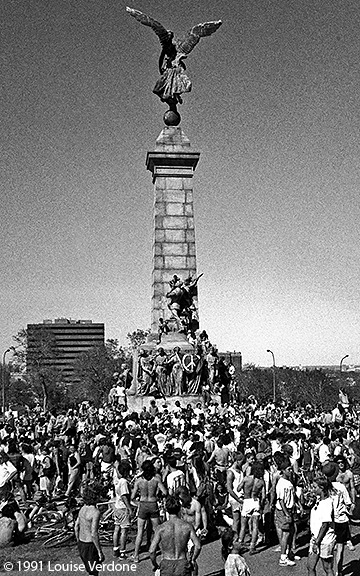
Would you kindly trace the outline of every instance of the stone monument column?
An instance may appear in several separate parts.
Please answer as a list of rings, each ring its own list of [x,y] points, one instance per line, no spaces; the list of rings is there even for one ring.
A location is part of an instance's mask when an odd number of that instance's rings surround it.
[[[169,290],[169,282],[175,274],[184,280],[190,276],[196,276],[196,257],[192,178],[201,153],[191,151],[190,143],[180,126],[165,126],[161,133],[156,141],[155,151],[148,152],[146,162],[147,169],[152,172],[154,187],[154,224],[151,323],[151,330],[153,334],[157,333],[159,318],[169,319],[171,315],[165,295]]]

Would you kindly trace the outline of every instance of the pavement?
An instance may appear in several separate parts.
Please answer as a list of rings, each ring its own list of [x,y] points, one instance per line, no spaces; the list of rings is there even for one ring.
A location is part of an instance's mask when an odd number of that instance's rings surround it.
[[[307,539],[300,539],[300,544],[304,543],[302,547],[296,552],[301,558],[294,567],[285,567],[279,566],[280,553],[276,551],[278,544],[268,548],[260,548],[256,554],[251,556],[247,553],[243,554],[251,572],[251,576],[279,576],[279,574],[299,576],[307,576]],[[221,546],[220,539],[216,541],[204,545],[198,560],[199,572],[199,576],[224,576],[224,564],[221,557]],[[355,551],[349,551],[346,547],[344,558],[343,576],[360,576],[360,527],[352,527],[351,531],[353,536],[353,540],[355,547]],[[128,574],[136,574],[136,576],[149,576],[153,575],[151,563],[147,553],[141,553],[139,564],[133,565],[128,561],[125,562],[134,570],[129,571],[123,568],[121,570],[111,571],[112,566],[107,565],[110,570],[101,573],[110,576],[110,575],[127,573]],[[113,561],[111,548],[105,550],[106,558],[105,564]],[[317,572],[319,576],[324,573],[320,562],[317,568]],[[117,559],[115,564],[120,563]]]
[[[77,552],[76,546],[64,546],[58,549],[51,562],[40,562],[43,556],[41,546],[31,557],[32,562],[25,562],[19,554],[19,562],[5,562],[10,559],[5,555],[0,563],[0,574],[25,572],[39,576],[43,575],[71,576],[75,574],[84,573],[82,564]],[[308,538],[304,536],[299,538],[300,546],[296,553],[301,557],[294,567],[285,567],[279,566],[280,553],[276,551],[278,544],[264,549],[260,547],[255,555],[250,555],[245,551],[244,557],[249,566],[252,576],[277,576],[282,575],[307,576],[307,546]],[[128,560],[113,559],[112,546],[102,548],[106,557],[98,576],[120,576],[124,574],[140,576],[153,576],[151,563],[146,552],[140,553],[140,561],[137,565]],[[198,560],[199,576],[224,576],[224,564],[221,557],[221,543],[219,539],[203,546]],[[354,525],[351,529],[355,551],[345,550],[343,576],[360,576],[360,527]],[[320,562],[316,571],[319,576],[325,574]],[[29,552],[31,549],[31,544],[29,544]]]

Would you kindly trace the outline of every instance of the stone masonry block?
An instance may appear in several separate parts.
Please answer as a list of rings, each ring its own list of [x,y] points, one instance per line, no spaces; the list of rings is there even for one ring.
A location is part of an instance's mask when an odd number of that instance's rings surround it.
[[[182,216],[184,215],[184,211],[185,205],[181,203],[167,203],[166,206],[166,215]],[[189,214],[190,217],[193,214]]]
[[[155,187],[154,194],[154,202],[156,205],[156,202],[164,202],[164,196],[166,193],[166,191],[162,190],[157,190]]]
[[[154,297],[162,297],[163,295],[163,283],[161,282],[157,282],[153,284],[153,293]]]
[[[166,177],[166,189],[168,190],[173,189],[175,190],[184,188],[184,183],[183,178],[177,177]]]
[[[188,252],[189,256],[196,256],[196,247],[195,242],[190,242],[187,244],[188,248]]]
[[[153,247],[153,254],[156,256],[161,256],[163,253],[163,243],[156,242]]]
[[[193,229],[194,227],[194,218],[192,217],[188,217],[186,218],[187,222],[187,228]],[[165,221],[165,218],[164,219]]]
[[[186,234],[185,230],[176,230],[173,229],[169,230],[165,230],[164,233],[164,240],[167,242],[185,242],[185,234]]]
[[[193,201],[193,190],[191,189],[187,189],[185,190],[186,196],[186,202],[188,203],[192,203]]]
[[[163,243],[162,248],[162,254],[165,256],[171,255],[174,256],[185,256],[189,255],[188,250],[188,244],[186,243]]]
[[[155,242],[163,242],[165,239],[165,231],[162,229],[155,229],[155,234],[154,238]]]
[[[162,189],[162,190],[166,188],[166,178],[164,177],[158,176],[156,179],[156,189]]]
[[[154,267],[158,269],[159,269],[163,268],[164,264],[164,258],[161,256],[155,256],[154,259]]]
[[[179,189],[180,190],[167,190],[163,192],[162,200],[166,202],[169,203],[175,202],[173,203],[181,203],[181,204],[185,203],[185,193],[183,190]]]
[[[166,206],[165,202],[156,202],[154,208],[154,212],[155,216],[164,216],[166,213]]]
[[[195,242],[195,231],[193,230],[186,230],[186,242]]]
[[[152,275],[152,284],[156,283],[157,282],[162,282],[163,280],[163,270],[161,269],[155,269],[154,267]]]
[[[193,217],[193,204],[191,203],[186,203],[184,207],[185,207],[185,214],[186,216]]]
[[[167,216],[162,218],[162,225],[164,229],[184,229],[189,228],[187,220],[189,219],[183,216]]]
[[[190,256],[186,258],[186,266],[189,268],[196,269],[196,257],[192,256],[190,258]],[[166,261],[166,256],[165,258],[165,263]]]
[[[169,268],[173,269],[178,268],[186,268],[187,266],[187,261],[186,257],[180,256],[165,256],[164,259],[165,268]]]
[[[164,225],[164,220],[166,219],[162,216],[155,216],[155,228],[158,229],[162,229],[168,227]]]

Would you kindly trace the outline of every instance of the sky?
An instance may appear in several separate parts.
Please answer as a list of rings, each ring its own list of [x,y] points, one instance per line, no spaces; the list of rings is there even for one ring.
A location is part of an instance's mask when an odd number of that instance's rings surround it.
[[[222,19],[223,24],[214,36],[202,39],[187,59],[187,73],[193,84],[192,92],[183,96],[181,127],[201,157],[193,179],[198,273],[204,273],[199,284],[199,309],[201,326],[221,351],[242,351],[244,364],[272,365],[271,349],[278,365],[337,365],[346,353],[350,364],[360,364],[360,225],[360,111],[359,51],[360,3],[356,0],[188,0],[136,0],[132,7],[147,13],[180,36],[198,22]],[[28,324],[61,317],[105,322],[107,338],[116,338],[125,345],[127,332],[150,326],[151,302],[153,184],[144,162],[163,127],[164,104],[151,92],[158,77],[159,41],[154,33],[127,15],[123,0],[3,0],[0,9],[0,269],[0,356],[13,342],[11,337]]]

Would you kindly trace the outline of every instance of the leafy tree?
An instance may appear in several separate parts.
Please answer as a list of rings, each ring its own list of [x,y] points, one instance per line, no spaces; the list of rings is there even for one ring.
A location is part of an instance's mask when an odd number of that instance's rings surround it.
[[[91,400],[95,405],[99,405],[106,400],[110,389],[114,381],[113,376],[114,372],[120,372],[123,364],[129,365],[130,357],[124,349],[120,347],[117,340],[107,340],[104,346],[97,346],[90,349],[79,356],[75,361],[74,366],[75,374],[79,382],[72,386],[71,396],[76,401]]]
[[[130,344],[131,349],[136,349],[144,343],[145,343],[147,337],[150,332],[149,328],[145,330],[141,329],[138,329],[134,331],[127,334],[127,338]]]
[[[53,366],[53,361],[57,354],[55,342],[55,336],[49,331],[41,327],[37,327],[30,333],[25,329],[20,330],[13,338],[16,344],[15,348],[13,361],[14,371],[23,374],[22,378],[19,382],[24,382],[33,396],[34,401],[39,401],[42,405],[44,411],[48,408],[54,406],[59,406],[59,400],[65,401],[67,394],[66,384],[63,381],[61,370]]]
[[[275,368],[276,398],[277,402],[284,401],[294,405],[299,404],[305,405],[310,403],[323,408],[331,408],[335,406],[338,400],[339,384],[334,376],[320,369],[308,370],[299,370],[291,368]],[[245,399],[250,395],[254,395],[260,403],[267,402],[273,399],[273,369],[262,369],[251,364],[245,366],[239,378],[240,397]]]

